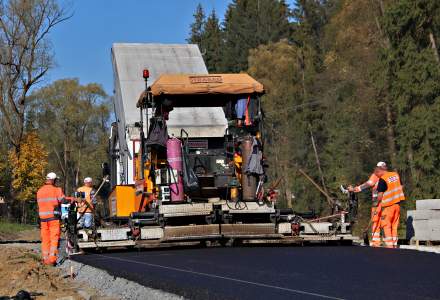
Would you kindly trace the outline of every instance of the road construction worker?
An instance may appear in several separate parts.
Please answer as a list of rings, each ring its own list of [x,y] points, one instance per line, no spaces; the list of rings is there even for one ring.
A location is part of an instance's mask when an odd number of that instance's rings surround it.
[[[76,190],[76,191],[84,194],[83,201],[78,202],[77,214],[78,212],[78,220],[79,220],[78,224],[80,228],[88,228],[92,227],[93,221],[93,213],[94,207],[96,203],[95,196],[95,191],[93,187],[93,181],[91,177],[85,177],[84,180],[84,185]]]
[[[384,233],[384,243],[387,248],[397,248],[398,238],[398,227],[400,219],[400,202],[405,200],[405,198],[399,174],[396,172],[389,172],[385,167],[378,167],[377,175],[380,178],[377,186],[378,200],[382,208],[381,223]]]
[[[371,235],[372,233],[371,239],[370,246],[375,247],[381,247],[381,241],[380,232],[381,228],[380,223],[381,223],[380,219],[381,215],[381,207],[378,202],[377,195],[377,186],[379,181],[379,177],[376,174],[380,168],[387,168],[386,162],[378,162],[374,171],[370,176],[368,180],[364,183],[355,187],[348,187],[348,191],[358,193],[370,188],[372,189],[372,196],[371,219]]]
[[[52,172],[47,175],[45,184],[37,191],[37,200],[41,229],[42,255],[44,264],[51,265],[55,265],[57,260],[60,234],[60,204],[64,199],[64,194],[61,188],[57,187],[55,184],[58,176]]]

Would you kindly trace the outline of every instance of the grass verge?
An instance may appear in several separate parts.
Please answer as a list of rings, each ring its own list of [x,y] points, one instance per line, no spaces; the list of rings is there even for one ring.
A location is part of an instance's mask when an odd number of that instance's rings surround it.
[[[34,225],[15,223],[11,222],[1,219],[0,220],[0,233],[7,234],[13,234],[15,233],[33,229],[35,227]]]

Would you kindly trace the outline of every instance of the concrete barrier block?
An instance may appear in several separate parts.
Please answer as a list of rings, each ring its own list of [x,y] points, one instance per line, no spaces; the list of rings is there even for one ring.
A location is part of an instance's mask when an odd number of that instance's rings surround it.
[[[422,200],[417,200],[416,203],[416,210],[428,210],[435,209],[440,210],[440,199],[426,199]]]
[[[440,241],[440,220],[429,220],[429,225],[431,228],[431,241]]]
[[[414,239],[424,241],[440,241],[440,220],[414,220],[413,219],[412,224],[414,231]]]
[[[421,210],[415,210],[407,211],[407,218],[413,217],[413,220],[429,220],[433,219],[436,220],[440,220],[440,210],[432,210],[425,209]]]
[[[413,220],[414,236],[415,239],[420,240],[430,240],[431,238],[431,231],[432,231],[429,225],[429,220]]]

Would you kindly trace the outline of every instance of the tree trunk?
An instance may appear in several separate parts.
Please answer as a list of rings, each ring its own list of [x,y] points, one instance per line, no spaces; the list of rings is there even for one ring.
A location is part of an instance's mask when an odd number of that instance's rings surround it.
[[[69,182],[70,178],[69,166],[69,155],[67,138],[65,138],[64,141],[63,147],[64,152],[63,157],[64,155],[64,168],[65,172],[64,177],[65,175],[64,182],[64,191],[65,193],[69,193],[69,187],[70,189]]]
[[[440,59],[438,49],[437,47],[435,38],[433,33],[431,31],[429,34],[429,37],[432,49],[433,49],[434,55],[437,62],[438,63],[440,63]]]
[[[309,125],[309,129],[311,137],[311,140],[313,148],[317,166],[320,176],[322,187],[327,194],[328,194],[328,190],[327,190],[325,182],[323,173],[320,162],[315,141],[311,127],[310,123]]]
[[[409,181],[412,189],[416,189],[415,188],[418,184],[418,174],[416,170],[413,155],[413,150],[410,148],[409,148],[407,153],[410,171]]]
[[[27,214],[28,210],[27,203],[26,201],[23,201],[24,209],[24,222],[22,223],[27,224]]]
[[[290,189],[291,188],[286,187],[285,190],[286,203],[288,208],[292,208],[293,207],[292,204],[292,193]]]
[[[391,165],[395,168],[397,168],[397,159],[396,138],[394,128],[394,120],[393,116],[392,105],[390,101],[385,94],[386,99],[385,103],[386,117],[387,128],[386,133],[387,145],[388,147]],[[376,25],[383,42],[384,48],[390,48],[391,44],[389,39],[383,31],[381,25],[379,21],[379,17],[383,16],[385,11],[385,6],[383,0],[379,0],[375,3],[378,3],[379,16],[375,12]],[[389,92],[389,78],[386,78],[384,92]],[[372,0],[372,4],[375,5],[374,0]]]
[[[20,201],[21,203],[21,211],[22,209],[21,218],[21,223],[24,223],[25,208],[24,201]]]
[[[392,113],[391,104],[387,100],[385,105],[386,111],[386,116],[387,128],[386,133],[388,148],[389,149],[391,165],[395,168],[397,168],[397,160],[396,139],[394,129],[393,115]]]
[[[290,187],[290,183],[287,174],[287,169],[285,164],[282,168],[283,172],[284,173],[280,176],[283,176],[284,190],[284,195],[286,199],[286,204],[288,208],[292,208],[293,207],[292,202],[292,193]]]

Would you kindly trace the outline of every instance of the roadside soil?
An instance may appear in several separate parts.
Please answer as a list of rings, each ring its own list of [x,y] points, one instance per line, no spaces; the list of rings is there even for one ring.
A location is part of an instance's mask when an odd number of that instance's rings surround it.
[[[0,230],[0,241],[6,241],[4,240],[10,241],[21,240],[32,241],[36,241],[40,240],[40,233],[39,229],[37,227],[30,229],[17,232],[1,232]]]
[[[37,245],[28,245],[24,246],[15,244],[0,245],[0,279],[0,296],[12,296],[16,295],[18,291],[23,290],[33,294],[36,299],[61,299],[66,300],[75,299],[109,299],[111,298],[101,297],[95,290],[82,286],[65,276],[60,269],[43,265],[40,260],[41,260]]]

